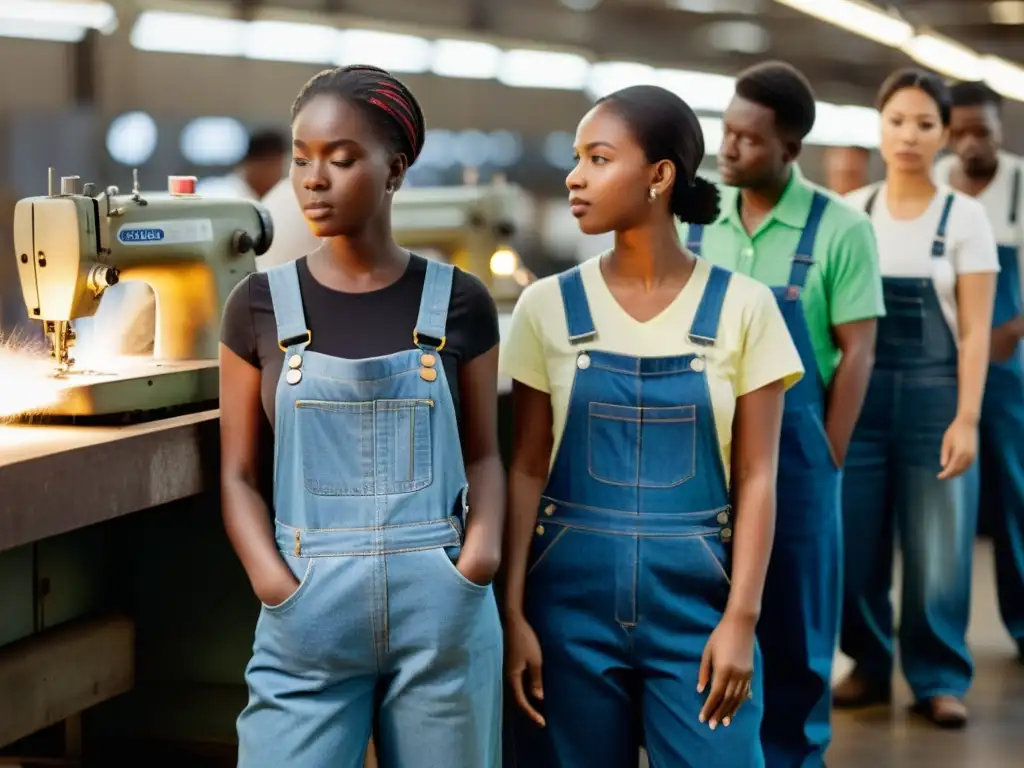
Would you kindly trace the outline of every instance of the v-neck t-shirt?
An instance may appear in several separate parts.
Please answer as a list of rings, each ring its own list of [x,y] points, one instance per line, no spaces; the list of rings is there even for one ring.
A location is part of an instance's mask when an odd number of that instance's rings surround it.
[[[502,340],[499,368],[501,373],[534,389],[550,394],[553,417],[553,463],[564,431],[579,351],[592,350],[639,357],[658,357],[702,354],[709,361],[706,370],[723,466],[729,477],[736,398],[782,379],[789,388],[803,376],[803,366],[770,288],[743,275],[732,274],[723,304],[715,347],[694,346],[687,337],[710,273],[710,263],[699,259],[689,280],[671,303],[657,316],[643,323],[631,317],[616,300],[602,274],[599,257],[580,264],[581,276],[597,334],[590,342],[571,345],[557,276],[546,277],[529,286],[518,299],[507,335]]]

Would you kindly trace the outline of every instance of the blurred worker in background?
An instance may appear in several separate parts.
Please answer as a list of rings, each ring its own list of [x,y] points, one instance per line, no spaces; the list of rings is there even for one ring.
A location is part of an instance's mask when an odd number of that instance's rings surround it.
[[[954,86],[949,146],[955,154],[942,159],[936,166],[936,179],[974,197],[984,206],[997,241],[1000,268],[993,317],[991,358],[982,410],[980,462],[981,488],[980,513],[990,515],[995,555],[997,589],[1002,618],[1024,661],[1024,370],[1021,340],[1024,335],[1024,308],[1022,304],[1022,247],[1024,243],[1024,169],[1021,159],[1002,151],[1001,96],[983,83],[964,82]]]
[[[887,312],[879,327],[875,368],[847,462],[843,501],[846,575],[841,648],[857,664],[852,674],[834,689],[835,705],[853,707],[890,702],[894,659],[892,606],[889,597],[893,565],[894,529],[898,531],[903,577],[899,630],[900,664],[916,700],[915,711],[942,727],[962,727],[968,719],[963,699],[971,684],[973,666],[966,640],[971,589],[971,568],[976,522],[976,462],[979,420],[989,358],[990,332],[998,262],[993,234],[980,202],[933,182],[933,160],[946,142],[952,99],[946,84],[934,74],[912,69],[897,71],[882,85],[877,102],[881,117],[881,152],[886,165],[886,182],[853,193],[847,200],[870,214],[878,244]]]
[[[515,445],[511,467],[506,599],[507,673],[523,713],[516,713],[516,763],[531,768],[587,768],[636,765],[642,740],[653,765],[677,768],[757,768],[764,765],[759,733],[763,708],[761,661],[755,637],[774,526],[776,460],[784,390],[802,375],[800,360],[769,290],[754,281],[699,260],[681,246],[673,220],[710,223],[718,213],[718,191],[696,174],[705,152],[697,115],[677,95],[655,86],[636,86],[605,97],[581,120],[576,136],[577,165],[567,179],[573,214],[585,234],[616,232],[612,251],[527,287],[516,306],[502,353],[501,371],[514,380]]]
[[[724,267],[752,276],[772,287],[807,372],[801,382],[786,394],[781,437],[777,494],[778,522],[758,633],[765,660],[765,714],[762,735],[768,768],[821,767],[831,738],[830,713],[831,672],[839,627],[841,596],[840,484],[842,467],[871,373],[877,318],[885,312],[873,235],[866,217],[803,178],[795,163],[815,120],[815,96],[802,73],[782,62],[767,62],[738,75],[735,95],[724,115],[724,136],[717,160],[725,187],[721,215],[709,228],[690,227],[686,237],[689,246]]]
[[[869,170],[871,155],[868,149],[856,146],[826,147],[823,157],[826,181],[826,187],[839,195],[844,195],[866,186],[869,182]]]
[[[504,519],[504,476],[497,440],[498,323],[495,303],[480,280],[449,265],[429,261],[396,245],[392,230],[392,200],[424,144],[424,118],[416,99],[400,81],[376,67],[356,66],[321,71],[302,88],[292,109],[294,145],[291,179],[307,220],[323,244],[308,255],[243,279],[226,302],[222,327],[220,408],[223,512],[228,535],[263,606],[246,678],[251,698],[237,721],[241,768],[361,767],[375,717],[381,761],[385,766],[491,768],[500,764],[502,635],[491,582],[499,566]],[[272,480],[272,504],[267,504],[266,485]]]
[[[264,271],[278,265],[298,258],[314,251],[320,246],[322,240],[314,235],[303,214],[290,180],[286,178],[275,185],[263,199],[262,203],[271,215],[274,227],[274,240],[270,249],[256,260],[257,268]]]
[[[241,161],[231,174],[218,181],[217,196],[233,196],[260,201],[275,185],[279,183],[286,172],[290,151],[288,141],[282,133],[274,130],[263,130],[254,132],[250,135],[246,153]]]

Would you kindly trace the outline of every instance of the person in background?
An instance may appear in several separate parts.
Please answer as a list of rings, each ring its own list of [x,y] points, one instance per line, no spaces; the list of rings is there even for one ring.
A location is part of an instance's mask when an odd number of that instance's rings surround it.
[[[853,146],[826,147],[823,156],[823,161],[825,172],[825,187],[839,195],[844,195],[866,186],[869,182],[869,168],[871,156],[870,151],[863,147]]]
[[[274,130],[260,130],[250,135],[246,153],[234,171],[222,180],[225,184],[222,189],[218,186],[218,196],[225,196],[229,194],[247,199],[260,200],[281,180],[286,170],[289,150],[287,140],[283,134]]]
[[[255,260],[257,268],[263,271],[313,252],[321,245],[321,240],[314,233],[305,218],[290,179],[283,179],[264,196],[261,202],[270,214],[274,227],[274,239],[269,250]]]
[[[933,181],[933,160],[946,142],[951,110],[950,90],[937,75],[914,69],[896,71],[882,86],[876,103],[881,115],[881,152],[887,168],[885,182],[853,193],[847,200],[870,214],[877,238],[887,312],[878,330],[875,368],[849,453],[844,484],[846,586],[840,647],[857,666],[834,690],[835,706],[853,707],[890,702],[894,658],[892,609],[889,596],[893,564],[894,530],[898,530],[903,576],[899,644],[902,669],[916,699],[914,710],[941,727],[961,727],[968,721],[964,699],[974,671],[966,641],[976,516],[976,458],[981,405],[989,359],[990,332],[998,262],[994,237],[981,203]]]
[[[840,472],[871,374],[877,319],[885,312],[873,234],[865,216],[803,178],[795,163],[815,119],[815,96],[804,76],[788,64],[767,61],[738,75],[735,94],[724,115],[724,136],[717,160],[724,185],[722,212],[710,227],[691,226],[685,234],[688,246],[718,265],[751,276],[772,288],[807,372],[801,382],[787,392],[782,425],[777,492],[777,528],[758,631],[765,664],[765,714],[762,735],[768,767],[822,766],[831,737],[830,702],[831,671],[839,629],[841,595]]]
[[[500,764],[502,634],[491,582],[498,567],[504,523],[504,474],[497,442],[498,312],[483,283],[460,270],[409,253],[395,244],[391,229],[392,198],[424,144],[424,117],[415,98],[401,82],[376,67],[356,66],[321,71],[302,88],[293,107],[292,181],[308,223],[323,245],[306,256],[246,277],[229,296],[224,313],[220,362],[221,481],[225,528],[262,606],[246,680],[251,696],[238,721],[240,768],[362,767],[374,720],[380,764],[393,768],[444,765],[454,768],[494,768]]]
[[[984,206],[997,240],[1000,269],[993,318],[991,357],[982,409],[980,464],[980,512],[991,516],[999,607],[1005,626],[1016,643],[1020,660],[1024,663],[1024,370],[1021,340],[1024,335],[1024,307],[1022,303],[1022,247],[1024,243],[1024,161],[1002,150],[1003,133],[1001,118],[1002,97],[983,83],[964,82],[951,87],[953,104],[948,145],[954,153],[937,162],[935,179],[977,199]]]
[[[776,461],[784,390],[802,375],[800,361],[777,307],[765,286],[696,258],[680,244],[673,220],[710,223],[718,212],[716,187],[695,175],[705,152],[696,114],[678,96],[655,86],[636,86],[606,96],[580,122],[576,136],[577,163],[567,179],[572,212],[585,235],[615,231],[612,251],[527,287],[514,310],[510,331],[503,342],[500,370],[512,379],[515,420],[506,562],[507,676],[523,713],[515,723],[517,763],[532,768],[571,768],[636,765],[642,740],[653,765],[677,768],[756,768],[764,764],[759,735],[763,695],[755,633],[774,525]]]

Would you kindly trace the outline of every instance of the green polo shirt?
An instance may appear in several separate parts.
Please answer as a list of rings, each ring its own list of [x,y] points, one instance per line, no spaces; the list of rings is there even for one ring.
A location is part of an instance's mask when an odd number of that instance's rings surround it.
[[[872,225],[864,213],[849,206],[833,194],[807,181],[794,166],[790,180],[778,203],[752,236],[747,233],[739,212],[739,189],[721,186],[721,213],[716,221],[704,229],[702,257],[729,270],[750,276],[772,287],[786,285],[797,246],[807,218],[814,191],[820,191],[829,197],[813,249],[814,266],[810,269],[801,297],[818,368],[826,385],[830,383],[841,356],[831,332],[832,327],[861,320],[880,317],[885,314],[881,277]],[[680,236],[685,244],[688,227],[680,225]]]

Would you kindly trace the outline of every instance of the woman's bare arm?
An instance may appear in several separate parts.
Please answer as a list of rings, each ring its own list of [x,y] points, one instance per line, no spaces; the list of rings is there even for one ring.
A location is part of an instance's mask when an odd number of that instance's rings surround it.
[[[522,618],[527,561],[541,496],[547,481],[553,440],[552,431],[552,411],[549,395],[519,382],[513,381],[514,437],[513,455],[509,476],[508,513],[505,559],[506,577],[506,615],[512,619]]]
[[[959,391],[957,416],[977,423],[980,413],[990,354],[991,325],[997,278],[996,273],[972,273],[959,276],[957,282],[958,323],[959,331],[958,381]]]
[[[732,488],[734,523],[731,588],[726,610],[727,615],[756,623],[760,614],[762,597],[775,530],[777,465],[785,384],[780,380],[741,396],[737,401],[733,427]]]
[[[227,534],[248,576],[256,595],[264,602],[271,605],[284,600],[297,585],[293,574],[278,552],[268,509],[258,489],[259,427],[262,416],[260,398],[260,371],[221,344],[220,349],[220,413],[222,513]]]
[[[458,563],[459,570],[469,579],[481,584],[490,583],[499,567],[505,518],[505,477],[499,448],[497,418],[497,387],[498,345],[460,368],[460,393],[464,440],[464,455],[469,486],[470,515],[468,519],[465,546]]]

